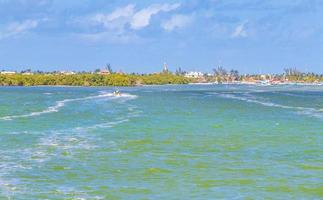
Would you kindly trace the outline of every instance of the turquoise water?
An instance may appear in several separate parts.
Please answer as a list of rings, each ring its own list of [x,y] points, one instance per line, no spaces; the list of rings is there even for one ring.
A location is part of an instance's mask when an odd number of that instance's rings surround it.
[[[185,86],[159,86],[128,88],[120,88],[123,93],[122,97],[112,97],[112,92],[115,88],[32,87],[0,87],[0,199],[178,199],[323,199],[323,86],[286,86],[272,87],[225,85],[197,86],[187,85]]]

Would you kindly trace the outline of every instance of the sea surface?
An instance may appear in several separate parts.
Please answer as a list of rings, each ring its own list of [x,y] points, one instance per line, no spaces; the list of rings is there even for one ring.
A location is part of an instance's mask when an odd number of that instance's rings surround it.
[[[28,200],[41,199],[95,200],[102,199],[248,199],[323,199],[323,86],[266,86],[220,85],[176,85],[174,86],[150,86],[127,88],[104,87],[96,88],[70,87],[0,87],[0,199]],[[113,96],[112,92],[117,89],[121,90],[122,95],[118,97]]]

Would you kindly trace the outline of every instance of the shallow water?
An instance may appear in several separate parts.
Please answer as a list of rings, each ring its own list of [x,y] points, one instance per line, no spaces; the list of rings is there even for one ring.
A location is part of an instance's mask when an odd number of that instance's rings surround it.
[[[112,95],[113,88],[33,87],[29,88],[17,87],[0,87],[0,199],[178,199],[323,199],[323,86],[287,86],[271,87],[227,85],[213,85],[207,86],[187,85],[185,86],[157,86],[129,88],[121,88],[123,95],[117,98]]]

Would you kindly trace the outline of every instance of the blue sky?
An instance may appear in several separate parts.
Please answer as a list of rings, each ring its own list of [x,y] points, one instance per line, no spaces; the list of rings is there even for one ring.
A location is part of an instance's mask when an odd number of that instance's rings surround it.
[[[0,0],[0,69],[19,70],[28,68],[44,70],[92,70],[102,67],[107,63],[111,64],[114,70],[122,70],[128,72],[153,72],[162,70],[163,62],[167,62],[172,70],[178,67],[188,70],[211,71],[215,67],[220,65],[229,69],[234,68],[243,73],[279,73],[286,67],[295,67],[306,72],[312,71],[319,73],[323,73],[323,1],[319,0],[180,0],[139,0],[135,1],[115,0]]]

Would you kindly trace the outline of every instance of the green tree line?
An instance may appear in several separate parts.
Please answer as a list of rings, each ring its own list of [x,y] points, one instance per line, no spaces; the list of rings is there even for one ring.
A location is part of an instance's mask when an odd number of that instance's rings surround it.
[[[0,74],[0,86],[27,86],[50,85],[83,86],[125,86],[146,85],[150,85],[154,84],[158,85],[165,84],[186,84],[190,82],[190,79],[178,75],[174,75],[170,73],[150,74],[146,75],[128,74],[109,74],[105,75],[101,74],[82,73],[78,74],[69,75],[59,74],[33,74],[29,75],[19,74],[9,74],[11,75]]]

